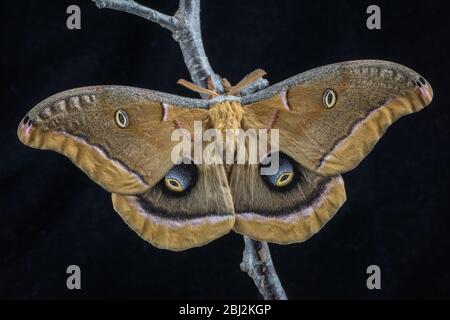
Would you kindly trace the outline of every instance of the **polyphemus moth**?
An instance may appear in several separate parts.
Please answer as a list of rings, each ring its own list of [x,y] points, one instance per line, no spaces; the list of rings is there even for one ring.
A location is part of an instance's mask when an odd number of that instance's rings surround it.
[[[433,93],[430,84],[414,71],[395,63],[371,60],[363,60],[334,64],[314,69],[298,75],[251,95],[240,96],[239,91],[253,80],[248,77],[224,94],[208,100],[192,99],[148,90],[122,86],[93,86],[64,91],[48,98],[33,108],[20,123],[17,134],[21,142],[33,148],[52,150],[64,154],[93,180],[112,194],[113,208],[135,232],[156,247],[173,250],[181,250],[203,245],[233,230],[257,240],[285,244],[304,241],[317,232],[333,216],[346,200],[344,184],[341,174],[355,168],[370,151],[392,123],[403,116],[420,110],[431,103]],[[210,128],[279,129],[279,170],[272,175],[262,176],[259,169],[261,165],[247,163],[230,165],[222,164],[173,163],[170,152],[178,141],[172,141],[171,134],[174,129],[183,128],[191,132],[193,121],[201,121],[203,130]],[[216,95],[210,89],[201,91]]]

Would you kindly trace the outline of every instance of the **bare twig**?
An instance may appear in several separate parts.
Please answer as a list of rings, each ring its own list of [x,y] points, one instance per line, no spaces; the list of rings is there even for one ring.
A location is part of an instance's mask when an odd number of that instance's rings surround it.
[[[269,85],[269,81],[263,78],[262,78],[260,79],[259,79],[248,86],[243,88],[240,92],[241,96],[243,96],[251,94],[262,90],[268,87]]]
[[[247,273],[254,281],[261,295],[267,300],[287,300],[287,297],[279,279],[273,264],[269,248],[267,242],[262,242],[256,241],[244,236],[245,248],[243,254],[243,260],[240,266],[242,271]]]
[[[190,73],[193,82],[200,86],[207,88],[208,78],[209,78],[217,93],[223,93],[223,85],[219,78],[213,71],[210,65],[207,57],[205,53],[201,34],[200,23],[200,0],[180,0],[179,10],[176,12],[175,16],[180,22],[180,27],[173,34],[174,39],[179,43],[184,59],[186,65]]]
[[[219,78],[213,71],[206,56],[203,45],[200,27],[200,0],[180,0],[179,8],[174,16],[169,16],[158,11],[139,4],[132,0],[93,0],[99,8],[107,8],[125,12],[139,16],[148,20],[159,24],[163,27],[171,31],[174,39],[179,43],[185,63],[191,76],[192,82],[207,89],[208,77],[218,93],[223,93],[223,85]],[[205,94],[200,94],[204,99],[209,97]]]
[[[171,31],[174,39],[179,43],[185,63],[190,73],[193,82],[199,86],[204,88],[208,88],[208,83],[213,86],[218,93],[224,93],[223,84],[219,77],[213,72],[204,50],[200,27],[200,0],[180,0],[179,8],[174,16],[169,16],[155,10],[139,4],[132,0],[93,0],[99,8],[107,8],[125,12],[139,16],[148,20],[154,22]],[[248,273],[253,279],[261,295],[266,299],[287,299],[286,295],[275,270],[271,257],[269,248],[267,242],[259,242],[244,236],[245,248],[241,265],[241,270]],[[242,90],[240,95],[246,95],[263,89],[269,85],[266,79],[260,79]],[[204,99],[210,95],[205,94],[201,94]]]
[[[119,11],[125,12],[136,15],[153,22],[157,23],[163,27],[173,32],[177,29],[178,22],[176,18],[167,15],[147,7],[139,4],[132,0],[93,0],[99,8],[104,8],[113,9]]]

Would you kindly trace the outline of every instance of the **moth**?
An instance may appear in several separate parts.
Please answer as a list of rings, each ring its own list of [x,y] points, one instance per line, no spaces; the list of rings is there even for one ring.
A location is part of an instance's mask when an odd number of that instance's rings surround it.
[[[334,64],[317,68],[298,75],[253,94],[241,96],[241,90],[261,75],[261,71],[245,78],[234,87],[228,87],[226,94],[218,95],[213,90],[200,88],[185,81],[185,85],[197,91],[212,95],[209,100],[187,98],[138,88],[121,86],[93,86],[64,91],[48,98],[37,105],[24,117],[18,128],[18,136],[21,142],[33,148],[53,150],[66,156],[94,181],[111,193],[114,209],[137,234],[156,247],[173,250],[182,250],[203,245],[233,230],[256,240],[287,244],[305,241],[320,230],[333,216],[346,200],[345,188],[341,174],[353,169],[371,150],[392,123],[403,116],[420,110],[431,103],[433,94],[430,84],[416,72],[401,65],[390,62],[371,60],[361,60]],[[279,130],[278,146],[279,164],[277,172],[266,176],[260,175],[260,163],[226,164],[174,163],[171,159],[171,152],[176,142],[171,139],[172,130],[183,128],[191,132],[194,121],[201,121],[202,130],[231,128]]]

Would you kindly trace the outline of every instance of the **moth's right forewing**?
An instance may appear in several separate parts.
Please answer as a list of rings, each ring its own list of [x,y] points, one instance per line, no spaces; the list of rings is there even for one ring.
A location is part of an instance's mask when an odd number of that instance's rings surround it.
[[[429,83],[417,73],[408,68],[391,62],[371,60],[363,60],[339,63],[314,69],[301,74],[248,97],[243,98],[245,112],[244,121],[255,127],[278,129],[280,136],[280,149],[309,169],[322,175],[336,175],[353,169],[369,153],[391,124],[403,116],[420,110],[432,102],[433,92]]]

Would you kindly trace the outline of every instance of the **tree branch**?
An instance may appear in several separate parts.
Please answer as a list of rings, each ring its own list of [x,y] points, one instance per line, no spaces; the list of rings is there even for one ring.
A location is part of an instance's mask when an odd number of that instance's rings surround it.
[[[263,78],[262,78],[260,79],[259,79],[248,86],[243,88],[240,92],[241,97],[242,96],[245,96],[262,90],[268,87],[269,85],[269,81]]]
[[[179,26],[173,34],[174,39],[179,43],[183,55],[184,61],[190,73],[192,81],[196,84],[206,88],[209,77],[217,93],[223,93],[223,86],[220,78],[213,71],[210,65],[204,49],[201,32],[200,23],[200,0],[180,0],[179,8],[175,15],[179,22],[180,28]]]
[[[177,19],[147,7],[139,4],[132,0],[93,0],[99,8],[106,8],[115,10],[125,12],[139,16],[152,22],[158,23],[161,26],[173,32],[177,29]]]
[[[282,286],[275,269],[267,242],[256,241],[244,236],[245,248],[243,254],[243,260],[240,266],[241,270],[247,273],[254,281],[260,293],[264,298],[266,300],[287,300],[286,294]]]
[[[93,0],[99,8],[107,8],[125,12],[139,16],[148,20],[159,24],[163,27],[171,31],[174,39],[179,43],[185,63],[191,76],[192,81],[196,84],[206,88],[209,79],[218,93],[223,93],[223,86],[221,80],[213,71],[206,56],[202,40],[200,25],[200,0],[180,0],[179,8],[174,16],[169,16],[158,11],[139,4],[132,0]],[[207,95],[201,94],[202,98],[207,98]]]
[[[125,12],[139,16],[148,20],[154,22],[171,31],[174,39],[179,43],[185,63],[189,71],[193,82],[198,85],[206,88],[209,80],[218,93],[223,93],[224,89],[221,79],[214,73],[210,65],[205,52],[202,39],[200,25],[200,0],[180,0],[179,8],[174,16],[169,16],[145,6],[139,4],[132,0],[93,0],[99,8],[107,8]],[[275,270],[267,242],[258,242],[244,236],[245,246],[243,257],[243,261],[240,266],[242,271],[247,272],[253,279],[261,295],[266,299],[271,299],[282,300],[287,299],[286,295]],[[241,95],[246,95],[263,89],[269,85],[266,79],[260,79],[251,85],[241,90]],[[202,98],[207,98],[207,94],[202,94]]]

